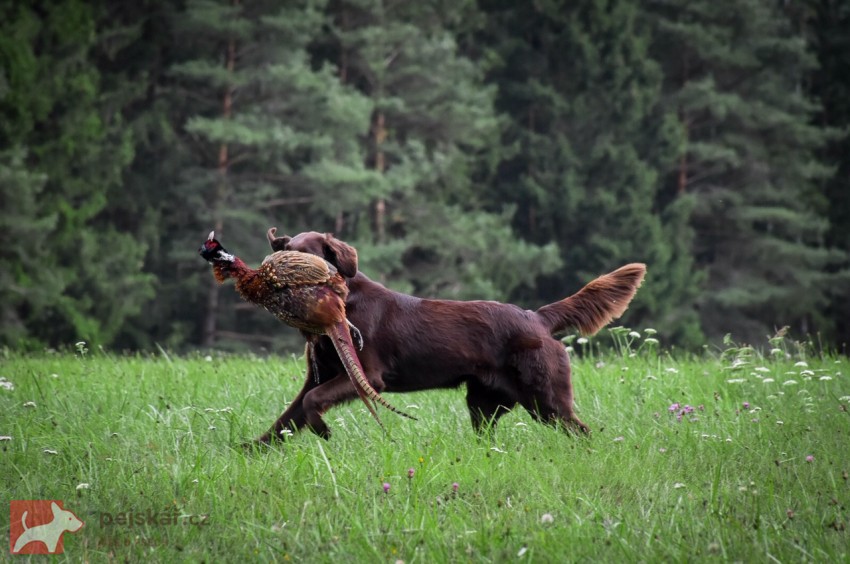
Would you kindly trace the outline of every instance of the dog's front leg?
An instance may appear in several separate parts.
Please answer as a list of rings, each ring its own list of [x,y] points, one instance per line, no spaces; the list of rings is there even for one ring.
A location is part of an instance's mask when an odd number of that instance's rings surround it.
[[[287,431],[296,431],[302,428],[307,424],[306,415],[303,404],[304,398],[309,391],[319,385],[320,380],[314,347],[308,342],[305,348],[306,374],[304,385],[297,396],[266,433],[244,445],[249,447],[260,444],[268,444],[282,439],[281,434]]]
[[[305,396],[303,402],[303,410],[305,414],[306,423],[310,429],[322,438],[329,439],[332,433],[322,418],[325,412],[334,406],[358,397],[357,391],[347,374],[340,374],[335,378],[309,391]]]

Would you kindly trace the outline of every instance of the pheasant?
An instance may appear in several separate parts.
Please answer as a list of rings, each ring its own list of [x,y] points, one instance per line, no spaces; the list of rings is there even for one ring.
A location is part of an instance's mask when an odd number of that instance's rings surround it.
[[[314,344],[321,335],[327,335],[331,340],[359,396],[379,425],[384,428],[370,400],[381,405],[393,412],[415,420],[415,418],[392,406],[374,389],[365,377],[350,334],[350,328],[362,346],[361,334],[348,320],[345,313],[345,299],[349,292],[343,278],[334,266],[316,255],[294,251],[277,251],[266,257],[258,269],[252,269],[241,259],[227,252],[211,232],[198,253],[212,265],[215,278],[220,284],[229,278],[236,278],[235,288],[244,300],[264,308],[286,324],[300,330],[310,344]]]

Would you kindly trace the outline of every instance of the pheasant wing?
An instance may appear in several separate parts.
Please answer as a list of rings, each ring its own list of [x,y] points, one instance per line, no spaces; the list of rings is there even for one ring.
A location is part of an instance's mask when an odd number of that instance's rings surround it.
[[[268,256],[264,261],[260,270],[265,278],[276,285],[289,287],[327,284],[333,274],[331,267],[323,258],[311,254],[294,251],[278,251]]]

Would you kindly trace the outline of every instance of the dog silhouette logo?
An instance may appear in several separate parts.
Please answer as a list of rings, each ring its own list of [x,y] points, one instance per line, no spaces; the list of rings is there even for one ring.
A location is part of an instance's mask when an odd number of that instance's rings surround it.
[[[63,536],[65,532],[76,532],[85,525],[73,512],[66,510],[62,507],[62,501],[54,500],[13,500],[10,504],[10,549],[12,554],[60,554],[64,552]]]

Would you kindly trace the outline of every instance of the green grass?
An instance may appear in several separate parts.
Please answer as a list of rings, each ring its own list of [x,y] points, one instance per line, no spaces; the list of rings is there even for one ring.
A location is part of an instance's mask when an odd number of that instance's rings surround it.
[[[576,438],[535,423],[520,409],[502,419],[491,441],[477,439],[470,429],[462,389],[387,396],[396,405],[416,413],[417,423],[380,411],[390,436],[384,436],[359,403],[337,408],[325,415],[335,434],[329,442],[302,432],[278,448],[250,454],[238,449],[239,442],[264,432],[303,383],[303,359],[235,356],[178,358],[67,353],[33,357],[10,355],[0,362],[0,373],[15,389],[0,388],[0,435],[12,437],[0,443],[0,490],[4,499],[60,499],[87,524],[77,534],[65,534],[65,560],[195,561],[286,560],[310,562],[577,561],[849,561],[850,489],[847,476],[850,466],[850,362],[845,358],[794,358],[765,359],[744,348],[716,358],[679,360],[653,354],[599,356],[573,362],[579,416],[595,430],[591,439]],[[107,514],[155,512],[163,516],[208,515],[206,525],[108,525]],[[673,402],[697,408],[680,421],[667,409]],[[0,522],[8,539],[10,517],[4,508]]]

